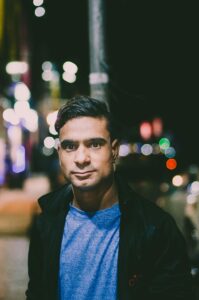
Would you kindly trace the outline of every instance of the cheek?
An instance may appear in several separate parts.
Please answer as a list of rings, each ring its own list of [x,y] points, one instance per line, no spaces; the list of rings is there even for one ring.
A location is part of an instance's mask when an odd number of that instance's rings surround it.
[[[95,160],[99,167],[101,167],[102,171],[104,169],[108,169],[112,168],[112,161],[113,159],[112,154],[108,153],[104,153],[97,157],[97,159]],[[93,161],[94,163],[94,160]]]
[[[70,159],[67,157],[63,155],[60,155],[59,158],[60,165],[62,168],[66,168],[66,169],[70,168],[71,163],[71,159]]]

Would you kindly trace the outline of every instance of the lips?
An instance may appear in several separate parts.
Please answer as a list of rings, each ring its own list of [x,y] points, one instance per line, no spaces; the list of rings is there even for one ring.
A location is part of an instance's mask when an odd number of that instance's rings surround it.
[[[88,171],[84,172],[73,172],[71,173],[77,177],[81,177],[82,178],[90,176],[94,171]]]
[[[78,172],[72,172],[72,174],[79,175],[84,175],[89,174],[94,172],[94,170],[90,171]]]

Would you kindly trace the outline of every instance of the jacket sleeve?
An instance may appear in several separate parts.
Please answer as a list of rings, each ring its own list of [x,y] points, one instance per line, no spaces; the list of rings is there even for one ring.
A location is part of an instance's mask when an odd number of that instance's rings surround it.
[[[37,215],[34,219],[30,232],[30,241],[29,245],[28,262],[28,272],[29,280],[27,289],[25,293],[26,295],[26,300],[43,300],[42,293],[42,273],[43,257],[43,253],[41,243],[41,239],[40,234],[38,228],[39,220],[39,216]]]
[[[165,215],[165,218],[162,222],[162,224],[159,229],[158,238],[156,242],[156,251],[155,249],[156,256],[154,262],[152,266],[151,274],[149,282],[149,294],[151,297],[151,299],[155,299],[180,300],[190,300],[194,299],[193,291],[192,286],[192,282],[191,269],[187,252],[185,240],[183,236],[172,217],[169,215]]]

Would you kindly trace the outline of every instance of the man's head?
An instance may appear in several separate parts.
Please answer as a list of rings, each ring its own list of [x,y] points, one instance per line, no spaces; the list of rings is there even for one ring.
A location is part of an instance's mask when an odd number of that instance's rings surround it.
[[[115,127],[113,118],[111,114],[108,110],[107,105],[103,102],[93,98],[86,96],[75,96],[66,102],[60,109],[58,113],[57,118],[55,125],[55,128],[59,135],[60,130],[64,125],[65,123],[71,119],[85,116],[89,117],[100,118],[105,118],[107,122],[107,128],[110,133],[111,139],[113,141],[116,137]]]
[[[60,143],[58,150],[60,164],[63,172],[68,181],[72,183],[74,189],[82,190],[86,191],[105,187],[110,184],[113,178],[114,169],[113,165],[118,153],[118,141],[114,137],[110,113],[107,109],[106,104],[91,98],[78,96],[70,100],[60,109],[56,123],[56,129],[59,133]]]

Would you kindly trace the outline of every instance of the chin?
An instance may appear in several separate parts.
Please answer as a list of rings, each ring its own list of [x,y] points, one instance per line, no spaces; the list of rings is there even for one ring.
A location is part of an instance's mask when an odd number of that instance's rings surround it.
[[[88,185],[81,185],[73,184],[71,185],[75,188],[74,189],[84,192],[82,191],[91,191],[95,189],[96,187],[96,185],[90,185],[92,184]]]
[[[88,183],[90,182],[80,183],[79,182],[77,183],[73,182],[72,184],[74,188],[79,190],[82,191],[89,191],[93,190],[98,186],[98,182]]]
[[[95,186],[89,186],[91,185],[87,186],[75,186],[77,187],[73,186],[80,191],[84,192],[89,191],[91,191],[95,189]]]

